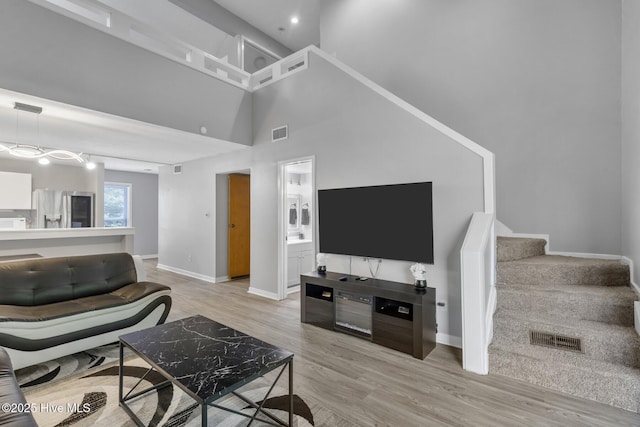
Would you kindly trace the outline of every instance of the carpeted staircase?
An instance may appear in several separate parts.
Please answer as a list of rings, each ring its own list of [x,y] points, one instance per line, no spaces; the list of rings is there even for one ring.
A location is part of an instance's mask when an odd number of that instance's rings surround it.
[[[638,298],[630,286],[629,267],[617,261],[545,255],[545,241],[540,239],[498,237],[497,292],[497,308],[494,317],[494,336],[489,350],[490,373],[504,375],[640,413],[640,338],[634,328],[634,301]]]

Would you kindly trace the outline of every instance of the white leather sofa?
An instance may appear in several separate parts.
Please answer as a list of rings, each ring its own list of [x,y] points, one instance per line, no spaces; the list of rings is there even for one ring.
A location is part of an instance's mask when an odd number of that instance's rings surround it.
[[[14,370],[117,341],[120,335],[164,323],[171,306],[170,287],[146,281],[141,261],[126,253],[53,258],[46,258],[0,263],[0,346],[5,348],[11,359]]]

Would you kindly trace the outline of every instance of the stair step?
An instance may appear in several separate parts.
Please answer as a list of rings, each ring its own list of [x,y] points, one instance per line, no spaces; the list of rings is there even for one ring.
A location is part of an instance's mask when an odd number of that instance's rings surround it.
[[[516,260],[536,256],[544,255],[545,253],[546,240],[542,239],[527,238],[509,237],[497,236],[497,262]]]
[[[494,318],[494,342],[504,344],[514,343],[536,347],[530,344],[529,330],[580,338],[583,353],[574,353],[584,358],[589,358],[640,369],[640,338],[632,327],[621,326],[585,320],[549,317],[535,317],[541,315],[501,309],[496,311]]]
[[[626,326],[634,326],[634,314],[633,310],[634,302],[637,298],[635,293],[630,287],[618,286],[607,287],[574,285],[564,286],[560,285],[553,287],[505,284],[499,284],[497,288],[497,310],[511,310],[523,313],[537,313],[538,317],[549,316],[594,321]]]
[[[542,285],[548,287],[556,285],[614,286],[630,286],[629,265],[622,265],[619,261],[551,255],[543,255],[512,261],[497,262],[498,283],[528,285]]]
[[[640,370],[582,357],[582,355],[549,348],[516,344],[493,343],[489,349],[489,371],[491,375],[498,374],[522,380],[552,389],[640,413]]]

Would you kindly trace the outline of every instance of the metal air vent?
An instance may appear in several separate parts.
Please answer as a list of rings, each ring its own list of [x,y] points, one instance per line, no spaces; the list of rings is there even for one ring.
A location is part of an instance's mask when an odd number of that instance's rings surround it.
[[[176,174],[181,174],[182,172],[182,165],[180,164],[177,164],[173,165],[173,173]]]
[[[283,140],[288,138],[288,125],[285,125],[274,129],[272,129],[272,142]]]
[[[578,352],[583,352],[581,344],[581,339],[576,337],[569,337],[557,334],[542,332],[540,331],[530,330],[529,333],[531,345],[535,345],[555,348],[563,350]]]

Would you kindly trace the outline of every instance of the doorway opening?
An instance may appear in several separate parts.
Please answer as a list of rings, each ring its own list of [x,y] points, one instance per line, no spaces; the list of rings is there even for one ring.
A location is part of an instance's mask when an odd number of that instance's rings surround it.
[[[247,278],[250,274],[250,239],[251,235],[250,222],[251,209],[250,200],[250,171],[240,171],[226,174],[217,174],[216,179],[216,281],[221,281],[240,278]]]
[[[281,205],[279,212],[280,251],[279,288],[279,297],[283,300],[288,294],[299,291],[300,285],[300,275],[312,271],[315,265],[315,188],[314,157],[280,162],[279,174]]]

